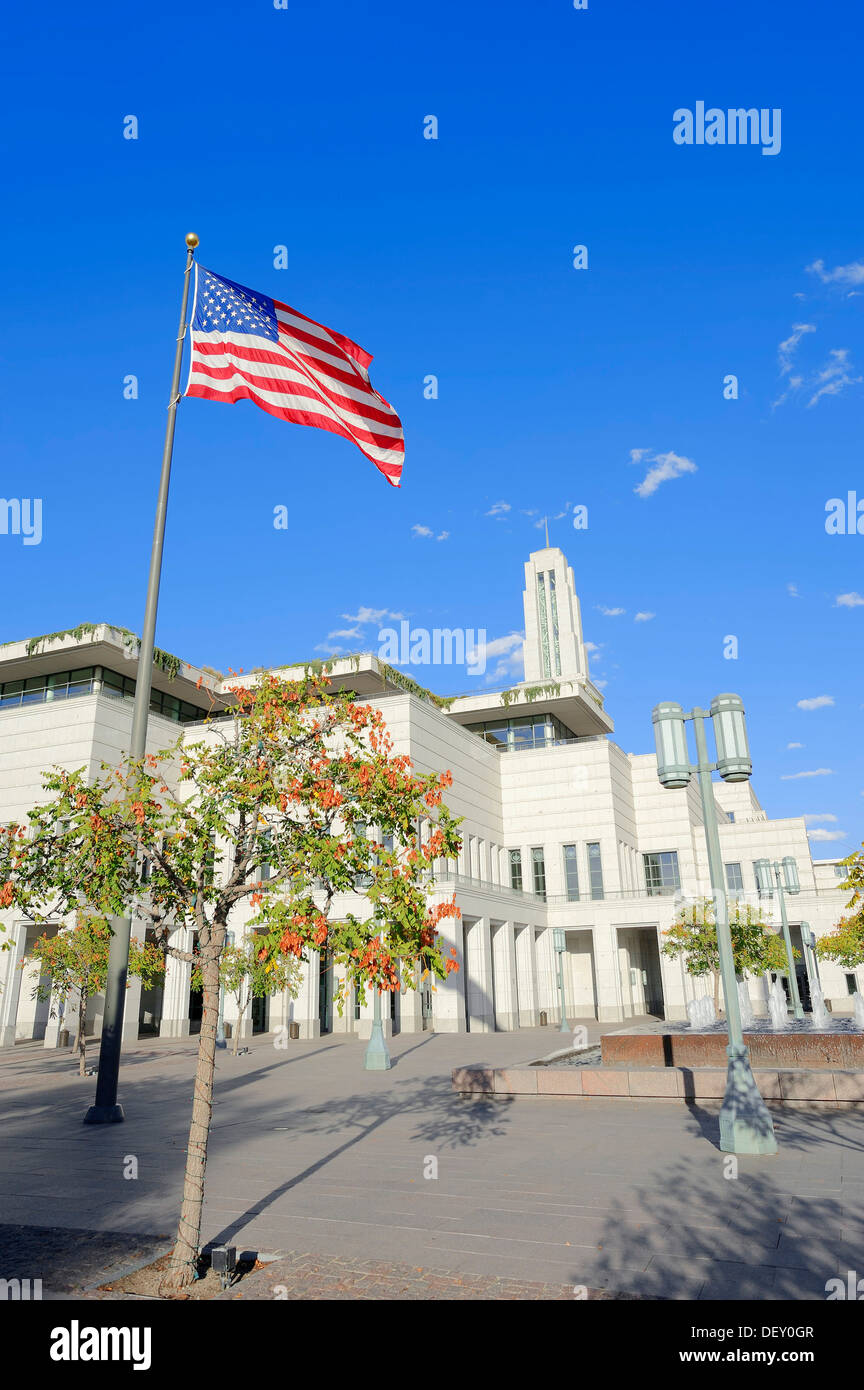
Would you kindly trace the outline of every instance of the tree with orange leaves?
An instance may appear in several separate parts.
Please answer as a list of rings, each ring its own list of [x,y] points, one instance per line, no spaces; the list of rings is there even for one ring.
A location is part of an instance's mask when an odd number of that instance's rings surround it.
[[[193,928],[198,938],[194,961],[203,989],[203,1009],[180,1218],[170,1267],[162,1284],[165,1293],[179,1292],[194,1279],[199,1258],[205,1170],[212,1112],[221,959],[233,913],[246,900],[255,911],[259,960],[266,965],[324,950],[344,973],[346,987],[394,989],[414,986],[418,965],[442,979],[456,967],[455,952],[443,953],[437,926],[447,915],[460,915],[452,902],[431,903],[433,860],[459,854],[457,824],[441,798],[451,774],[417,774],[407,756],[396,753],[380,711],[330,687],[326,678],[308,673],[302,681],[288,682],[271,673],[233,688],[234,712],[210,722],[202,737],[88,778],[87,769],[47,773],[43,784],[54,799],[30,812],[29,827],[0,828],[0,904],[56,919],[85,905],[104,918],[121,917],[133,900],[167,955],[192,962],[193,956],[172,944],[177,927]],[[333,900],[361,884],[366,912],[330,917]],[[431,824],[426,842],[417,834],[421,816]],[[380,841],[359,828],[374,827]]]

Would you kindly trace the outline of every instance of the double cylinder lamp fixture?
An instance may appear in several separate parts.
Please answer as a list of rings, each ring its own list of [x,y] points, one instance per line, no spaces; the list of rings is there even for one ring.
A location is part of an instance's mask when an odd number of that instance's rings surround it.
[[[666,701],[657,705],[652,714],[655,736],[658,776],[663,787],[671,789],[680,789],[688,786],[691,776],[691,768],[687,746],[683,707],[677,702]]]
[[[752,776],[752,763],[748,742],[743,703],[737,694],[720,694],[711,701],[710,709],[717,751],[717,770],[723,780],[732,783],[747,781]]]

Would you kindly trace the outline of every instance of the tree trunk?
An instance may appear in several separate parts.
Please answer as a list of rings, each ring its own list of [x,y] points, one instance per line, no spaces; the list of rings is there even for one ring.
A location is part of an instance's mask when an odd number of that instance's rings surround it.
[[[205,1173],[212,1109],[219,1002],[219,974],[218,957],[212,954],[212,946],[204,950],[200,963],[203,989],[203,1011],[194,1084],[192,1115],[189,1133],[181,1210],[175,1245],[170,1263],[160,1286],[160,1293],[177,1293],[194,1281],[199,1256]]]
[[[241,1006],[241,996],[237,996],[238,1011],[233,1048],[233,1055],[238,1056],[242,1023],[249,1001],[248,996]]]
[[[86,1045],[85,1032],[86,1022],[87,994],[85,989],[81,988],[79,992],[78,1025],[77,1049],[79,1058],[79,1076],[84,1076],[86,1071]]]

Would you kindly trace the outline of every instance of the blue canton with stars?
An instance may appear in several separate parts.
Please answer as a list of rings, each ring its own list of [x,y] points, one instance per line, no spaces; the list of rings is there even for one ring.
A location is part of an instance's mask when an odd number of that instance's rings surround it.
[[[198,283],[193,328],[202,332],[245,333],[278,341],[278,327],[273,300],[241,285],[219,276],[198,266]]]

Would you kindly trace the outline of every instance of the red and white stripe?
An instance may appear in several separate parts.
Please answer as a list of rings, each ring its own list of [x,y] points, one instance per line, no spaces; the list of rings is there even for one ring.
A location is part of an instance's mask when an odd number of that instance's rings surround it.
[[[404,459],[404,436],[400,419],[388,402],[371,386],[367,368],[373,357],[348,338],[319,324],[286,305],[274,300],[279,336],[278,344],[267,337],[226,331],[192,331],[192,352],[186,396],[233,403],[246,398],[277,418],[330,431],[350,439],[371,460],[393,486],[399,487]]]

